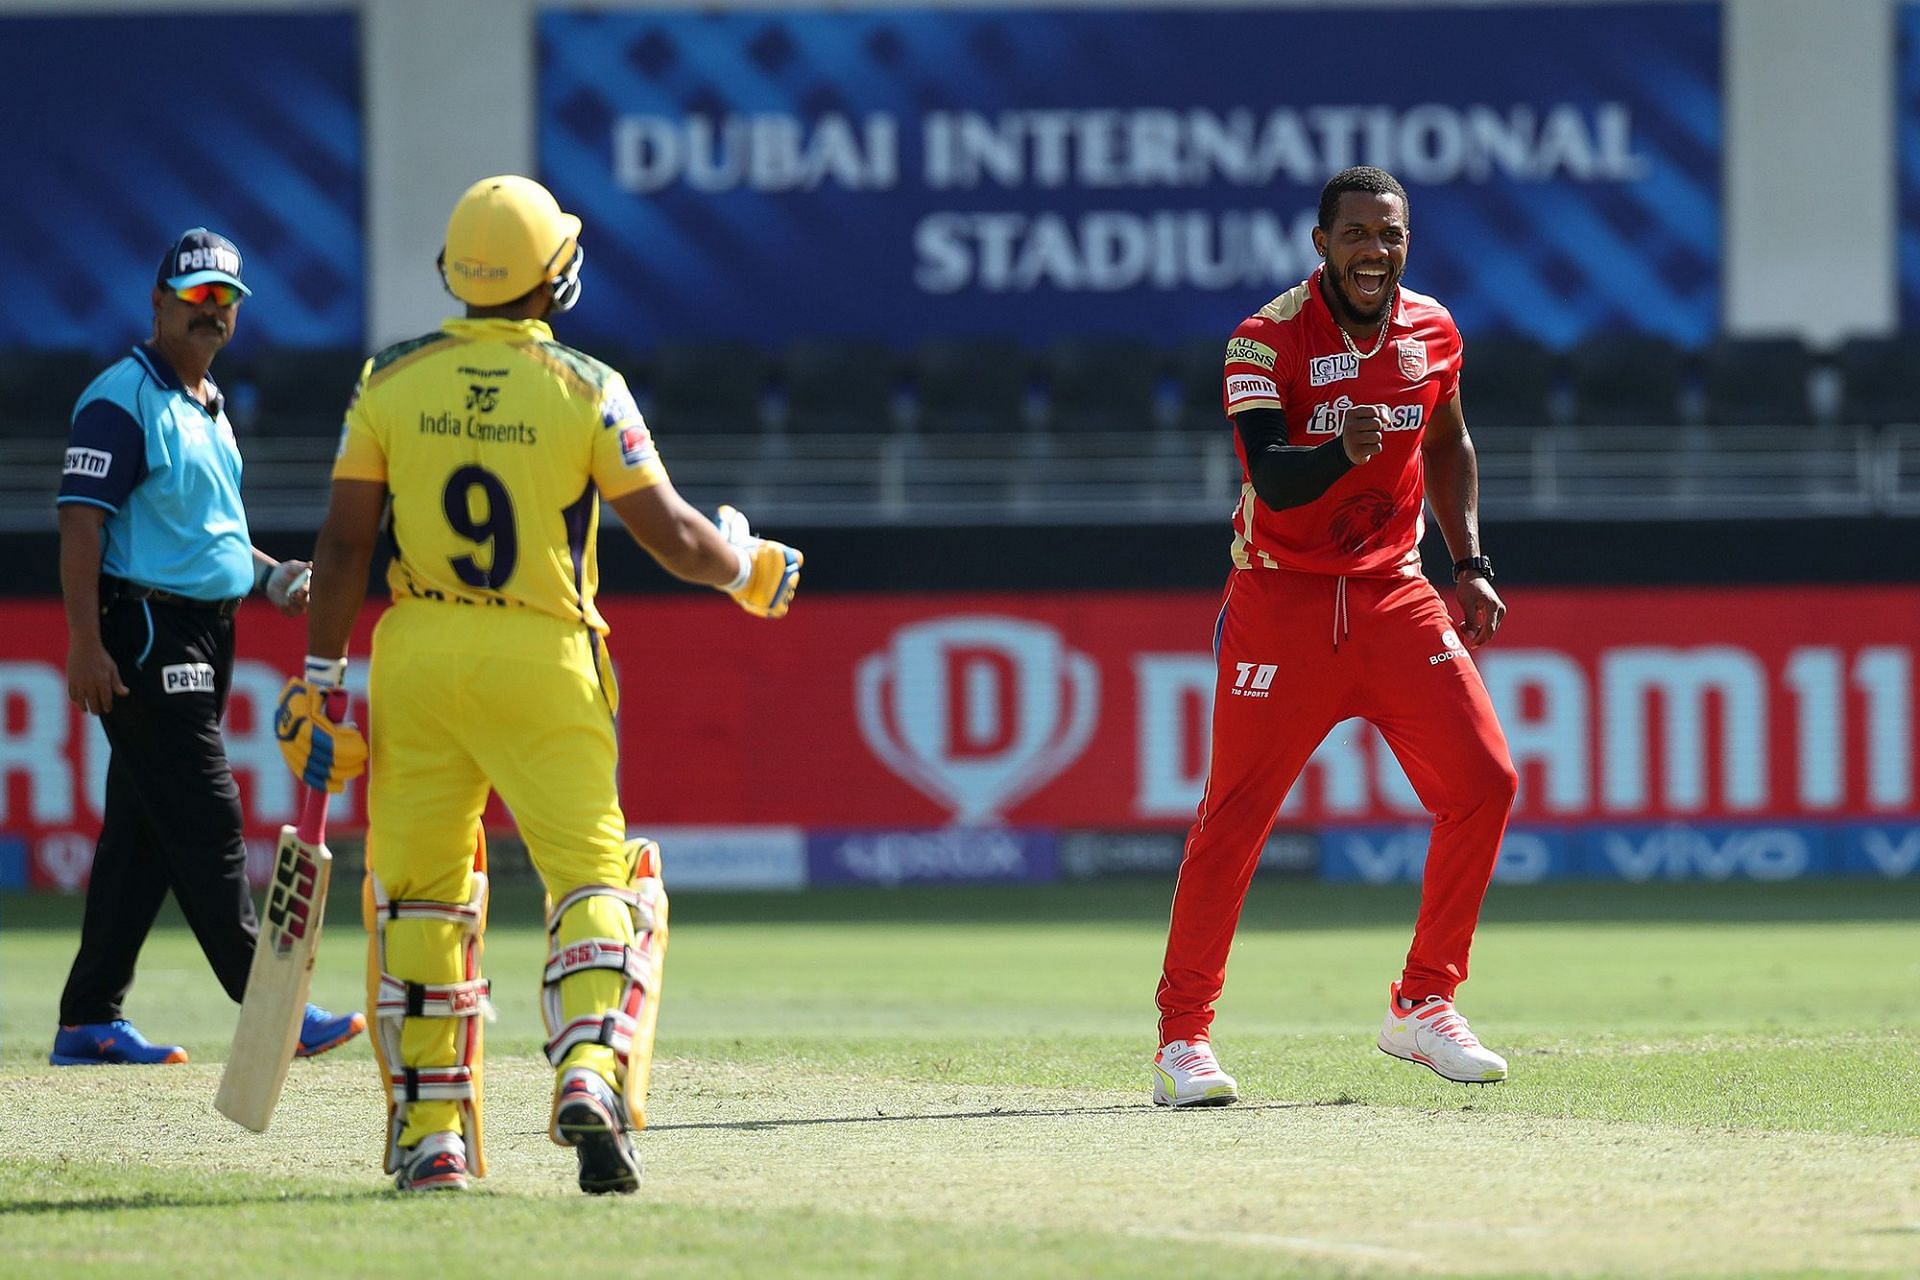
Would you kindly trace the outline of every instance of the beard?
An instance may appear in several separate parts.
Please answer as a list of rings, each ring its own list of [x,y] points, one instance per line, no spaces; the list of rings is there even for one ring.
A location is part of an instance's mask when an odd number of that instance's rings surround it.
[[[1357,326],[1373,326],[1387,318],[1397,294],[1400,273],[1390,266],[1378,303],[1369,309],[1356,303],[1357,290],[1351,284],[1351,276],[1338,268],[1329,260],[1326,266],[1327,293],[1332,301],[1336,318]]]

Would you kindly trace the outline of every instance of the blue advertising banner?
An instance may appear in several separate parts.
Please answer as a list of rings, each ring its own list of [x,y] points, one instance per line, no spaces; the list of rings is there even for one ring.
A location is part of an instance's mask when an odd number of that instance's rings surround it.
[[[815,885],[844,884],[894,885],[944,883],[1047,883],[1059,879],[1058,838],[1051,830],[952,827],[925,831],[878,831],[808,832],[807,839],[808,884]]]
[[[1658,826],[1593,826],[1584,830],[1581,874],[1588,879],[1617,879],[1634,882],[1695,880],[1718,881],[1733,879],[1763,881],[1795,880],[1832,874],[1827,827],[1782,823],[1748,826],[1669,824]]]
[[[1311,272],[1318,191],[1333,172],[1359,162],[1391,169],[1409,188],[1413,234],[1407,284],[1446,303],[1469,333],[1510,327],[1563,347],[1598,329],[1645,329],[1694,346],[1712,336],[1718,316],[1721,134],[1719,6],[1661,4],[1389,10],[1225,9],[544,12],[540,19],[540,170],[566,207],[583,215],[592,281],[577,317],[586,340],[644,346],[663,339],[861,337],[907,344],[929,336],[1149,333],[1162,340],[1216,335]]]
[[[116,352],[147,336],[152,321],[149,294],[161,256],[176,236],[194,226],[207,225],[237,242],[254,296],[243,309],[236,340],[251,345],[359,347],[363,335],[362,166],[357,19],[345,12],[0,18],[0,117],[8,121],[8,197],[0,202],[0,241],[12,247],[9,284],[29,304],[0,309],[0,347],[69,348]]]
[[[1901,294],[1901,317],[1904,328],[1920,327],[1920,4],[1909,3],[1898,6],[1898,43],[1896,139],[1899,199],[1898,254]]]
[[[24,840],[12,837],[0,837],[0,889],[24,889],[28,886],[27,861],[27,846]]]
[[[1831,851],[1834,870],[1843,875],[1866,875],[1894,879],[1920,876],[1920,825],[1910,824],[1863,823],[1844,825],[1834,830]]]
[[[1430,827],[1409,825],[1387,827],[1373,826],[1328,829],[1321,834],[1321,878],[1331,881],[1353,881],[1376,884],[1420,881],[1424,874]],[[1532,883],[1573,878],[1579,875],[1575,836],[1562,828],[1508,829],[1496,863],[1494,878],[1499,883]]]
[[[1840,875],[1900,879],[1920,876],[1920,826],[1898,821],[1825,826],[1792,822],[1749,824],[1578,824],[1567,827],[1523,827],[1508,829],[1493,878],[1508,884],[1575,879],[1635,882],[1752,880],[1780,881]],[[1322,879],[1372,883],[1418,882],[1423,875],[1429,831],[1424,825],[1328,828],[1320,834]]]

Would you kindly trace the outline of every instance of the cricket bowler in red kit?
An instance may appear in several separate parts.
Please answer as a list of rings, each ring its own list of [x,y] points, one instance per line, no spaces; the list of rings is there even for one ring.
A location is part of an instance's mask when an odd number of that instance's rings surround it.
[[[1391,984],[1379,1048],[1462,1083],[1504,1080],[1506,1061],[1481,1045],[1453,1004],[1517,785],[1508,747],[1469,651],[1493,637],[1505,613],[1477,536],[1477,464],[1458,396],[1463,342],[1445,307],[1400,285],[1409,241],[1408,201],[1401,185],[1382,169],[1361,166],[1338,173],[1324,189],[1313,239],[1324,266],[1240,324],[1226,348],[1223,395],[1244,470],[1229,576],[1215,633],[1217,667],[1209,775],[1179,870],[1161,982],[1154,1101],[1162,1105],[1219,1105],[1237,1099],[1237,1085],[1214,1058],[1209,1032],[1243,902],[1277,810],[1319,742],[1344,719],[1362,717],[1379,729],[1434,821],[1413,942],[1400,980]],[[1430,504],[1455,562],[1458,623],[1420,568],[1423,502]]]

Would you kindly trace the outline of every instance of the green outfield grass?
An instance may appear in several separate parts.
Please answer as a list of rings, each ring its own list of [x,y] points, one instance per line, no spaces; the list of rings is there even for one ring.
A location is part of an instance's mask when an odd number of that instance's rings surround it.
[[[523,879],[498,891],[487,953],[500,1019],[489,1032],[489,1176],[470,1196],[399,1200],[378,1172],[383,1110],[365,1042],[295,1069],[271,1133],[248,1135],[210,1109],[233,1015],[172,908],[148,949],[128,1012],[149,1034],[187,1044],[189,1067],[55,1071],[44,1062],[77,932],[77,900],[0,896],[0,1277],[84,1275],[126,1261],[163,1276],[582,1275],[1223,1276],[1920,1276],[1920,883],[1502,887],[1492,896],[1461,1006],[1513,1066],[1507,1085],[1469,1090],[1377,1053],[1371,1045],[1416,905],[1412,891],[1272,882],[1255,886],[1214,1038],[1246,1101],[1238,1108],[1172,1113],[1147,1106],[1153,1006],[1169,886],[1130,882],[1024,889],[677,896],[641,1194],[591,1201],[572,1188],[572,1155],[545,1141],[548,1074],[538,1052],[539,899]],[[335,894],[315,998],[335,1008],[358,1007],[364,946],[351,897]]]

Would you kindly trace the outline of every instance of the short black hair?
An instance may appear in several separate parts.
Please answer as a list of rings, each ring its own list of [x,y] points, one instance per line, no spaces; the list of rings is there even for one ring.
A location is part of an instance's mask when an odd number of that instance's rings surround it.
[[[1318,211],[1318,225],[1324,231],[1331,231],[1341,195],[1351,192],[1358,192],[1381,195],[1392,195],[1399,198],[1410,219],[1410,204],[1402,184],[1385,170],[1372,166],[1353,166],[1339,172],[1328,181],[1321,194]]]

